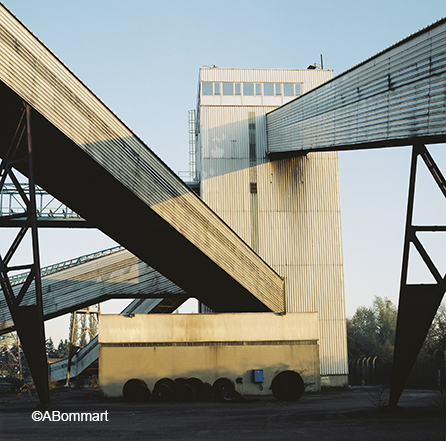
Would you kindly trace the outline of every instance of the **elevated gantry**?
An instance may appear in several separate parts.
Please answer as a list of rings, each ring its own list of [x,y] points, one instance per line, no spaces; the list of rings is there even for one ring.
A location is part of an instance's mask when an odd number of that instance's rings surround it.
[[[20,191],[14,168],[28,177],[30,189],[36,183],[119,243],[190,295],[196,297],[215,311],[275,311],[284,312],[284,281],[201,200],[132,132],[40,42],[4,6],[0,4],[0,114],[2,129],[0,134],[1,184],[9,177]],[[444,86],[446,78],[446,20],[442,19],[267,115],[268,152],[271,159],[301,155],[315,151],[372,148],[402,145],[414,145],[395,354],[390,403],[396,406],[416,356],[445,291],[444,279],[416,236],[418,231],[445,231],[446,227],[412,226],[413,192],[417,158],[422,157],[443,192],[446,187],[444,178],[423,144],[446,142],[446,122]],[[1,285],[14,323],[23,344],[41,402],[49,404],[43,328],[43,309],[34,194],[22,195],[27,205],[28,221],[0,262]],[[410,243],[414,244],[436,281],[435,285],[407,285],[408,250]],[[12,267],[9,262],[29,228],[32,232],[34,257],[31,265]],[[32,271],[18,294],[11,288],[8,272],[26,267]],[[35,285],[35,300],[29,306],[22,303],[33,281]],[[136,213],[133,217],[120,218],[115,211],[116,198],[124,205],[122,212]]]
[[[292,102],[268,114],[268,149],[271,158],[289,157],[314,151],[345,150],[413,145],[401,282],[397,328],[390,397],[390,406],[397,404],[430,326],[446,290],[446,276],[441,274],[420,239],[419,232],[446,232],[446,226],[414,225],[412,221],[417,163],[418,157],[423,161],[442,193],[446,198],[446,181],[424,144],[446,143],[446,98],[444,93],[446,81],[446,19],[442,19],[372,57]],[[414,246],[437,283],[431,284],[408,284],[409,247]]]
[[[0,155],[2,159],[2,185],[8,176],[20,191],[14,168],[30,179],[29,188],[37,184],[184,290],[218,312],[267,311],[284,312],[284,281],[194,193],[132,132],[34,36],[4,7],[0,4],[0,118],[2,122],[0,137]],[[40,399],[45,404],[49,403],[45,354],[45,345],[35,209],[35,196],[22,195],[29,215],[28,225],[33,227],[35,258],[29,278],[17,298],[9,285],[8,272],[22,268],[8,266],[11,258],[26,233],[24,228],[3,258],[0,269],[3,290],[29,363]],[[36,288],[36,300],[32,306],[21,305],[24,294],[34,280]],[[134,213],[132,217],[116,215],[116,200],[120,201],[122,213]],[[40,344],[33,344],[39,336]]]

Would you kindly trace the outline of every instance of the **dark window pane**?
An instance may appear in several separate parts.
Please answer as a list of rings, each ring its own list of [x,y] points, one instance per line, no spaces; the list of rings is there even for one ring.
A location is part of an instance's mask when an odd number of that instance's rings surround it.
[[[235,95],[240,95],[241,93],[241,85],[240,83],[236,83],[234,84],[235,88]]]
[[[284,84],[284,96],[294,96],[294,84]]]
[[[216,95],[220,95],[220,83],[214,83],[214,94]]]
[[[274,84],[270,83],[265,83],[264,86],[264,95],[267,96],[274,96]]]
[[[295,84],[295,95],[297,96],[301,95],[301,84]]]
[[[255,86],[255,94],[257,95],[261,95],[261,85],[260,83],[256,83]]]
[[[281,95],[282,93],[281,88],[281,84],[275,84],[275,95]]]
[[[252,83],[244,83],[243,86],[243,94],[246,96],[254,96],[254,84]]]
[[[233,83],[223,83],[223,95],[228,96],[232,96],[233,94]]]
[[[213,95],[213,83],[205,82],[203,82],[202,85],[202,95]]]

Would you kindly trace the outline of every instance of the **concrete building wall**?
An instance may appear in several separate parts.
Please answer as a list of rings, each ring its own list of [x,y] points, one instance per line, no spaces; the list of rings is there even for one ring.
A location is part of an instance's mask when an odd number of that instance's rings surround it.
[[[290,99],[284,96],[266,97],[277,101],[267,106],[257,97],[248,97],[248,102],[243,95],[243,81],[280,84],[282,93],[286,84],[299,84],[302,94],[333,77],[331,71],[311,70],[298,71],[226,69],[213,68],[200,70],[201,91],[204,83],[220,84],[221,93],[224,82],[241,81],[241,95],[232,97],[201,95],[199,99],[198,120],[198,160],[201,183],[201,197],[270,265],[285,279],[285,312],[318,312],[319,321],[321,374],[325,385],[346,385],[348,372],[347,357],[344,287],[338,160],[336,152],[313,153],[300,157],[271,161],[267,156],[267,137],[266,114]]]
[[[304,380],[307,392],[320,390],[320,379],[318,349],[318,323],[316,313],[277,315],[268,313],[252,314],[237,313],[233,314],[219,314],[137,315],[133,317],[124,317],[120,315],[104,315],[100,317],[99,381],[102,389],[107,396],[121,396],[123,384],[131,378],[141,378],[152,391],[156,381],[162,378],[195,377],[212,384],[219,377],[230,377],[236,384],[237,390],[244,395],[271,395],[271,381],[275,374],[283,370],[292,369],[299,373]],[[264,369],[264,382],[260,384],[253,382],[253,369]]]

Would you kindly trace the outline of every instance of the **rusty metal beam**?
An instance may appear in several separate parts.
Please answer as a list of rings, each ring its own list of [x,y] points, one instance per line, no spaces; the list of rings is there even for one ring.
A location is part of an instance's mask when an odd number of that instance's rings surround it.
[[[418,158],[422,158],[436,183],[446,198],[446,181],[431,155],[422,143],[413,144],[409,186],[402,268],[396,335],[389,404],[391,406],[397,405],[428,331],[446,290],[446,276],[441,275],[428,253],[417,236],[417,232],[439,232],[446,230],[446,226],[419,226],[413,225],[414,200]],[[409,252],[412,243],[437,283],[431,284],[408,284]]]
[[[26,221],[3,258],[0,255],[0,285],[2,289],[23,348],[41,404],[46,406],[50,404],[48,381],[48,370],[47,366],[41,282],[39,249],[33,165],[33,151],[31,117],[31,107],[24,102],[24,108],[14,136],[7,154],[0,165],[0,187],[5,184],[7,177],[13,182],[22,198],[26,208]],[[10,261],[29,231],[31,235],[32,263],[18,266],[9,266]],[[16,297],[9,279],[9,272],[21,269],[30,269],[30,274]],[[26,164],[30,190],[28,197],[15,175],[13,168],[17,163]],[[35,287],[35,304],[28,306],[20,305],[27,290],[34,281]]]

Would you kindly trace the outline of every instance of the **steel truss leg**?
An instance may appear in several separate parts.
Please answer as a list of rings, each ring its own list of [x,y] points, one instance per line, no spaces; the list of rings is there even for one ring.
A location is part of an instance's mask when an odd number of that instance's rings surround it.
[[[25,103],[23,112],[11,145],[5,157],[0,164],[0,190],[8,177],[16,187],[26,207],[26,221],[4,257],[0,257],[0,284],[4,294],[27,360],[41,404],[46,406],[50,404],[48,381],[48,374],[44,325],[38,235],[34,176],[33,171],[33,158],[31,120],[31,107]],[[9,266],[10,261],[29,230],[31,234],[33,263],[17,266]],[[30,269],[28,277],[19,292],[14,292],[8,277],[9,271]],[[16,176],[12,166],[18,163],[25,164],[28,175],[29,198],[25,193]],[[21,305],[22,301],[33,280],[35,285],[35,304],[29,305]],[[22,159],[18,152],[22,151],[24,142],[27,146]],[[23,212],[19,215],[12,214],[9,218],[24,217]]]
[[[389,402],[389,406],[396,406],[398,402],[441,301],[446,290],[446,276],[441,275],[417,236],[417,232],[446,232],[446,226],[419,226],[413,225],[413,217],[415,186],[418,157],[422,158],[435,181],[446,198],[446,181],[424,144],[413,144],[409,189],[404,245],[398,314]],[[436,282],[432,284],[407,284],[410,244],[414,245]]]

